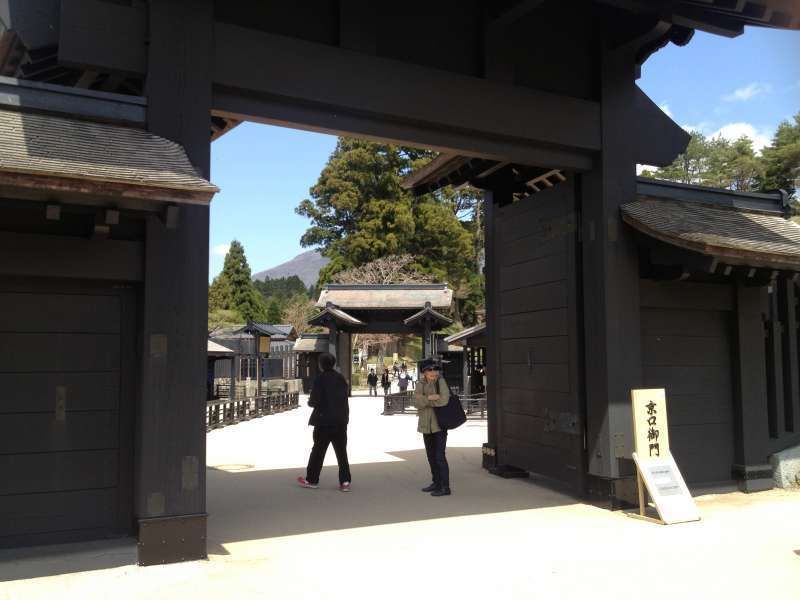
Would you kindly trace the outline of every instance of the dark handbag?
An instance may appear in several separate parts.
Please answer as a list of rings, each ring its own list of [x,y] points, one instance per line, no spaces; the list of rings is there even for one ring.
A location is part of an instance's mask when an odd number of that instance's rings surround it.
[[[444,430],[454,429],[466,422],[467,418],[462,406],[460,398],[449,390],[450,392],[448,404],[441,407],[434,407],[434,409],[440,428]]]

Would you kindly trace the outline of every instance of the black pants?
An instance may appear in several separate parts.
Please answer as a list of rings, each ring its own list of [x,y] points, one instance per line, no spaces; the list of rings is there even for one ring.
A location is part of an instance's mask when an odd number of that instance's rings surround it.
[[[449,477],[449,466],[446,457],[447,430],[443,430],[438,432],[429,434],[423,434],[424,443],[432,475],[433,482],[437,487],[450,488]]]
[[[320,474],[328,446],[332,444],[336,455],[339,468],[339,483],[351,482],[351,477],[347,453],[347,426],[338,427],[316,426],[313,435],[314,444],[309,459],[306,480],[310,483],[315,484],[319,482]]]
[[[369,385],[369,395],[372,396],[377,396],[377,390],[375,385]]]

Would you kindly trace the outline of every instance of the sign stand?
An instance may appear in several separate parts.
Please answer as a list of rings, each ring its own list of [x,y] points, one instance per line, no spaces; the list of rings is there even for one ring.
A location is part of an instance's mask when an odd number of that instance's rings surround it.
[[[664,389],[641,389],[631,391],[632,400],[635,450],[632,456],[636,465],[639,514],[626,513],[632,517],[661,524],[670,524],[700,520],[700,515],[696,505],[670,452],[665,392]],[[659,518],[652,517],[646,514],[648,504],[645,500],[649,494]]]

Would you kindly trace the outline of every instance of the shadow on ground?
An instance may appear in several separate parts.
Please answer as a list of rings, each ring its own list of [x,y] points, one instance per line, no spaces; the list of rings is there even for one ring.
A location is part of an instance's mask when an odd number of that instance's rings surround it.
[[[295,483],[296,476],[305,474],[303,468],[247,471],[212,468],[207,469],[209,525],[209,553],[225,552],[221,545],[236,542],[415,521],[544,508],[577,503],[577,499],[526,479],[504,479],[491,475],[480,467],[481,449],[472,448],[448,448],[453,496],[434,498],[419,491],[431,480],[424,449],[389,453],[398,461],[361,464],[352,466],[353,492],[347,493],[338,492],[338,471],[336,466],[324,467],[318,490],[302,489]]]
[[[207,467],[208,527],[208,555],[228,555],[225,545],[237,542],[416,521],[552,507],[577,503],[576,499],[527,479],[506,480],[489,474],[480,467],[481,449],[475,448],[448,448],[453,496],[434,498],[419,489],[429,483],[430,475],[424,450],[389,452],[394,461],[352,465],[353,490],[350,494],[338,491],[337,466],[324,467],[319,490],[301,489],[295,482],[296,476],[304,474],[304,468],[255,470],[248,464],[227,465],[223,468]],[[112,568],[136,564],[136,540],[124,539],[17,549],[0,550],[0,581],[21,580]]]
[[[107,569],[137,564],[137,551],[136,540],[132,538],[108,540],[0,550],[0,582],[53,576],[91,570]]]

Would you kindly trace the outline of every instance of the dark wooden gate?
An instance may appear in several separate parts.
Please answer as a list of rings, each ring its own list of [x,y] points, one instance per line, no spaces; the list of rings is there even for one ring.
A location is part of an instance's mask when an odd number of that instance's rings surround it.
[[[132,477],[134,408],[132,398],[136,375],[134,295],[131,290],[94,286],[90,284],[18,282],[0,281],[0,421],[3,431],[0,442],[0,546],[57,542],[130,534],[132,530]]]
[[[494,235],[497,273],[496,308],[498,312],[495,333],[499,356],[497,415],[498,462],[547,476],[565,484],[577,492],[582,491],[585,473],[584,430],[581,384],[581,344],[578,326],[579,282],[575,192],[571,180],[496,210]]]
[[[734,458],[733,432],[732,313],[734,306],[733,288],[729,285],[680,282],[664,283],[642,280],[640,288],[643,374],[645,386],[666,389],[671,451],[686,481],[691,484],[731,481]]]

